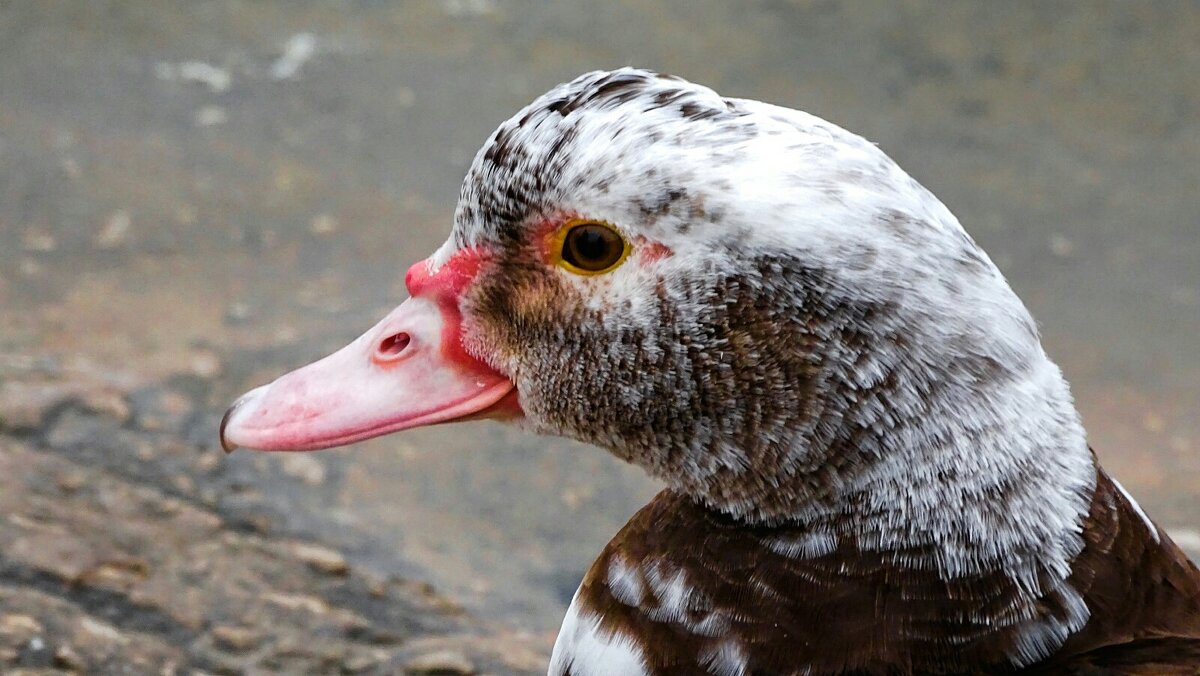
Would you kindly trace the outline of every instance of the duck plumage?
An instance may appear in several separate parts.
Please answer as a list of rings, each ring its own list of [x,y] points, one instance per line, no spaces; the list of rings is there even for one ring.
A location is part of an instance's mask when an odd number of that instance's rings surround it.
[[[1187,670],[1200,652],[1200,572],[1096,463],[1064,377],[1043,350],[1034,320],[995,266],[942,203],[868,141],[810,114],[730,97],[677,78],[636,69],[589,73],[549,91],[499,127],[479,151],[463,184],[451,236],[435,254],[409,271],[410,301],[340,353],[247,395],[227,414],[223,442],[265,448],[316,448],[432,422],[488,415],[598,445],[660,479],[668,486],[613,539],[587,574],[567,614],[550,663],[551,674],[667,673],[1003,673],[1025,669],[1052,673],[1135,673],[1146,664]],[[404,389],[403,378],[447,389],[444,399]]]

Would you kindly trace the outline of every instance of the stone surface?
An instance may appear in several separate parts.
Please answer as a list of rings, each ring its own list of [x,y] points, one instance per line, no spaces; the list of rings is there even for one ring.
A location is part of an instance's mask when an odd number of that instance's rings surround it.
[[[407,661],[405,665],[406,672],[428,676],[444,676],[467,675],[475,673],[475,666],[466,656],[459,652],[452,650],[440,650],[440,651],[421,654]]]
[[[534,638],[511,637],[495,642],[505,632],[475,620],[426,585],[383,581],[352,567],[338,551],[319,543],[269,537],[233,529],[223,514],[186,495],[173,495],[153,485],[89,463],[64,450],[0,434],[0,534],[0,672],[25,667],[95,673],[127,665],[137,673],[181,673],[196,669],[220,674],[258,670],[297,672],[389,672],[414,662],[428,673],[473,673],[475,663],[506,673],[534,673],[530,659],[511,650],[525,645],[545,659]],[[138,462],[162,460],[156,428],[134,433],[152,451]],[[70,425],[81,428],[98,414],[82,413]],[[422,648],[421,640],[439,642],[440,650]],[[75,443],[75,434],[60,434],[65,443]]]

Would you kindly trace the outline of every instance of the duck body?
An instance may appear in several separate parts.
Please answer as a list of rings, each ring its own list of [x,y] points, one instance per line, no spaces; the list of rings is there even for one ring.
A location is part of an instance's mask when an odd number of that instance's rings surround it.
[[[814,674],[1004,673],[1038,668],[1054,673],[1163,673],[1162,669],[1193,669],[1200,644],[1200,572],[1096,464],[1065,379],[1042,348],[1035,323],[999,271],[941,202],[868,141],[806,113],[718,94],[680,79],[634,69],[590,73],[553,89],[501,125],[480,150],[464,181],[449,241],[408,273],[409,300],[344,350],[245,395],[228,413],[221,432],[226,445],[294,451],[327,447],[415,426],[489,416],[597,445],[661,479],[668,488],[627,525],[588,572],[566,616],[550,665],[550,674]]]
[[[1195,674],[1200,667],[1197,603],[1200,592],[1195,567],[1157,528],[1149,538],[1146,520],[1111,479],[1101,473],[1086,524],[1087,544],[1073,562],[1067,582],[1090,616],[1049,655],[1018,666],[1012,656],[1036,650],[1059,635],[1063,620],[1072,614],[1071,596],[1051,592],[1029,601],[1002,570],[948,578],[921,566],[931,552],[865,552],[849,538],[814,538],[809,529],[786,524],[752,528],[669,490],[659,495],[621,530],[591,567],[573,601],[555,647],[551,674],[743,674],[959,674],[968,673]]]

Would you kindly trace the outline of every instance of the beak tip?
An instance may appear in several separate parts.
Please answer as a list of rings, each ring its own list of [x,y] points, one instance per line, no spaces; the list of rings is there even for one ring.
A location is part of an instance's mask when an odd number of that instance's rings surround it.
[[[238,448],[238,445],[230,441],[226,434],[226,429],[233,415],[242,403],[243,399],[238,399],[225,413],[220,423],[219,434],[221,446],[226,454],[230,454]]]

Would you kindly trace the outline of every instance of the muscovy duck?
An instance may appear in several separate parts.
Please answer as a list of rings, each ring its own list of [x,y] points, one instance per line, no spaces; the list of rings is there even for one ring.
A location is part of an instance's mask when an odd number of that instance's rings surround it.
[[[449,240],[406,274],[411,297],[348,347],[239,398],[221,425],[222,444],[269,450],[321,449],[420,425],[489,417],[598,445],[665,482],[667,487],[619,532],[587,573],[566,614],[550,663],[550,674],[711,674],[1106,673],[1197,673],[1200,658],[1200,572],[1096,462],[1062,373],[1043,351],[1035,323],[996,267],[943,204],[867,140],[810,114],[750,100],[728,98],[676,77],[629,68],[588,74],[554,88],[501,125],[480,149],[464,181]]]

